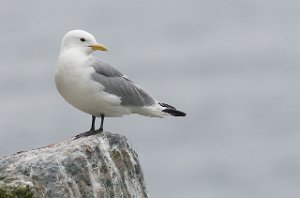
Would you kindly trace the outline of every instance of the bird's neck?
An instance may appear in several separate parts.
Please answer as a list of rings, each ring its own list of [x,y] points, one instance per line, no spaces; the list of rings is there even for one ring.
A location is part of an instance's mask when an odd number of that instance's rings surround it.
[[[89,54],[87,54],[79,50],[76,50],[71,49],[67,50],[62,50],[60,53],[58,60],[57,68],[64,68],[68,67],[70,69],[81,68],[86,66],[88,67],[89,65],[84,63],[88,62],[91,57],[91,55]]]
[[[91,53],[86,52],[88,51],[81,50],[74,48],[70,48],[72,49],[67,49],[61,50],[59,57],[59,60],[76,61],[75,60],[79,62],[80,61],[84,61],[90,57],[91,55]]]

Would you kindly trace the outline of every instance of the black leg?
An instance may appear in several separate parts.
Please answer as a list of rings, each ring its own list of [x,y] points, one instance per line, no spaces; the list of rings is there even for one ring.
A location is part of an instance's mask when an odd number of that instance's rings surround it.
[[[76,135],[74,139],[79,139],[77,138],[85,137],[101,133],[103,130],[103,123],[104,115],[101,114],[101,126],[99,130],[95,130],[95,123],[96,117],[94,116],[92,116],[92,122],[91,129],[89,131]],[[102,131],[101,129],[102,126]]]
[[[103,127],[104,119],[105,115],[103,114],[101,114],[101,124],[99,130],[101,132],[103,132]]]
[[[90,131],[95,131],[95,123],[96,117],[94,116],[92,116],[92,123]]]

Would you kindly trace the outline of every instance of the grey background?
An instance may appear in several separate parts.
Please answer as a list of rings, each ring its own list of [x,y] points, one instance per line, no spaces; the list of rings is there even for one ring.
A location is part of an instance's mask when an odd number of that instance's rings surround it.
[[[94,54],[113,65],[161,101],[169,103],[186,112],[188,116],[184,118],[167,117],[163,119],[142,117],[133,115],[122,118],[108,118],[105,122],[105,130],[126,135],[132,145],[136,148],[143,167],[149,193],[151,197],[159,198],[168,197],[242,198],[265,197],[300,197],[300,136],[299,132],[300,96],[299,80],[300,48],[300,3],[296,0],[264,0],[260,1],[246,0],[184,0],[164,0],[140,1],[136,0],[104,1],[15,1],[0,1],[0,119],[0,157],[24,150],[39,147],[62,140],[89,129],[91,120],[90,116],[75,109],[65,102],[57,93],[54,83],[54,71],[62,37],[68,31],[74,29],[83,29],[94,34],[98,41],[109,46],[110,52]]]

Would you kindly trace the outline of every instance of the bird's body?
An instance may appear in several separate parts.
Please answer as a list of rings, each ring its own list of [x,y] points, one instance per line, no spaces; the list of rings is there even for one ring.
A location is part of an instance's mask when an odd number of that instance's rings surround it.
[[[183,112],[178,111],[173,107],[164,103],[160,103],[149,94],[136,85],[130,80],[124,76],[115,68],[101,61],[97,58],[91,55],[92,51],[99,50],[106,51],[106,47],[97,43],[94,37],[90,34],[81,30],[74,30],[67,33],[63,39],[55,75],[55,80],[58,91],[68,103],[80,110],[93,116],[93,122],[95,117],[119,117],[124,115],[133,113],[155,117],[163,117],[166,115],[185,116]]]

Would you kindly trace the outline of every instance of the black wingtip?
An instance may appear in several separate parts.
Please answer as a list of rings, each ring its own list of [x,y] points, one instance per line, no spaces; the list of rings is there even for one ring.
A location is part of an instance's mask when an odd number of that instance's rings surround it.
[[[171,114],[169,115],[178,116],[186,116],[186,113],[185,113],[181,111],[179,111],[174,107],[168,104],[164,103],[159,103],[162,107],[166,107],[167,108],[161,111]]]
[[[186,113],[179,111],[175,109],[164,109],[163,112],[165,112],[171,115],[176,116],[186,116]]]

